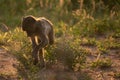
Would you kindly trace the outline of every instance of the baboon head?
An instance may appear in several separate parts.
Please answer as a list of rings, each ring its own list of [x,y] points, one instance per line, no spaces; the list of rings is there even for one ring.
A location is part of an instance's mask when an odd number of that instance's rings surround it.
[[[32,36],[36,30],[35,26],[34,25],[36,21],[35,17],[31,16],[25,16],[27,17],[23,17],[22,24],[22,30],[25,31],[26,31],[28,37]]]

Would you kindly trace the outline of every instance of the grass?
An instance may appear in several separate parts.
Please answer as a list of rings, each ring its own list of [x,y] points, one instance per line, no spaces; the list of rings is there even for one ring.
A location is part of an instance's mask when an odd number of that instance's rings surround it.
[[[86,58],[86,54],[90,53],[86,51],[86,50],[79,46],[79,40],[77,39],[74,40],[74,36],[73,39],[70,35],[70,39],[65,41],[65,37],[63,36],[62,38],[58,38],[56,41],[56,44],[53,46],[46,48],[45,54],[45,58],[48,63],[52,63],[61,62],[71,70],[71,69],[74,70],[75,65],[78,64],[83,65],[84,61],[85,63]],[[1,34],[1,40],[0,38],[1,45],[3,45],[5,49],[6,47],[8,51],[14,54],[21,63],[21,65],[23,65],[21,69],[23,69],[23,68],[28,70],[28,73],[26,74],[30,74],[28,76],[32,74],[34,74],[40,69],[39,67],[32,64],[32,60],[31,51],[32,50],[30,41],[29,40],[26,36],[24,32],[22,32],[20,28],[17,28],[12,31],[11,31],[4,33]],[[10,44],[6,46],[5,44],[9,44],[8,43]],[[62,41],[64,40],[64,42],[60,42]],[[78,70],[80,67],[79,65]],[[73,43],[70,42],[73,41]]]
[[[120,73],[115,73],[114,76],[117,80],[118,79],[120,78]]]
[[[119,49],[120,47],[119,43],[115,37],[110,36],[107,38],[101,41],[99,40],[95,37],[91,37],[86,35],[86,37],[84,36],[84,31],[81,32],[83,32],[83,36],[82,34],[81,36],[80,33],[77,33],[78,28],[75,32],[75,28],[79,27],[77,25],[73,27],[68,27],[70,26],[64,23],[65,22],[61,22],[57,24],[56,25],[55,30],[56,42],[53,46],[46,48],[45,54],[45,58],[48,63],[52,63],[53,64],[57,62],[61,62],[70,69],[76,71],[78,71],[82,69],[85,65],[87,54],[91,54],[92,53],[88,50],[84,48],[81,47],[84,46],[95,47],[98,49],[99,53],[105,54],[109,52],[109,49]],[[27,69],[27,74],[28,78],[31,78],[30,74],[31,75],[35,74],[40,68],[37,66],[32,65],[32,60],[31,53],[32,47],[31,49],[31,44],[30,40],[29,40],[24,32],[19,28],[15,28],[15,29],[9,31],[4,33],[5,32],[1,32],[0,37],[0,45],[1,45],[7,50],[14,54],[18,59],[21,63],[21,65],[23,65],[21,69]],[[95,68],[97,67],[102,69],[109,68],[111,67],[112,63],[110,59],[105,59],[101,60],[101,59],[95,62],[92,62],[91,67]],[[85,34],[89,35],[89,31],[86,33]],[[92,31],[92,28],[88,29]],[[118,35],[118,34],[119,33],[115,34]],[[91,33],[90,34],[91,36]]]
[[[106,69],[111,67],[112,65],[112,63],[110,59],[101,59],[103,60],[100,59],[94,62],[92,62],[91,67],[95,68]]]
[[[91,54],[91,52],[85,48],[84,47],[86,46],[90,48],[96,48],[97,53],[98,53],[102,54],[100,55],[109,54],[110,50],[119,50],[120,48],[120,44],[119,40],[120,36],[120,26],[119,28],[120,22],[120,18],[119,12],[114,12],[117,14],[111,18],[110,13],[109,15],[107,11],[104,15],[102,14],[98,14],[98,15],[103,17],[94,17],[94,14],[92,15],[85,9],[73,11],[68,11],[67,9],[67,5],[63,8],[59,8],[59,6],[55,1],[54,7],[49,8],[49,5],[44,8],[42,8],[38,7],[41,5],[33,1],[33,4],[29,3],[30,4],[24,5],[27,3],[21,4],[21,2],[25,0],[20,0],[22,1],[18,3],[22,5],[21,6],[17,5],[17,1],[13,2],[13,8],[10,4],[11,10],[9,11],[4,5],[0,5],[2,6],[0,9],[2,9],[3,13],[2,15],[0,12],[0,19],[1,23],[5,23],[10,29],[9,31],[4,33],[5,32],[0,31],[0,47],[1,47],[7,50],[15,55],[21,63],[21,69],[27,69],[27,76],[30,78],[34,78],[33,74],[37,73],[37,72],[40,68],[37,66],[32,65],[32,59],[31,52],[32,48],[31,47],[31,43],[29,39],[24,32],[20,29],[22,17],[26,15],[33,15],[38,17],[43,16],[44,16],[52,21],[54,25],[55,35],[55,44],[52,46],[48,46],[45,51],[45,58],[46,62],[54,64],[57,62],[61,62],[70,69],[77,71],[79,71],[85,66],[87,54]],[[112,61],[109,59],[104,59],[100,59],[94,62],[92,62],[90,67],[97,68],[95,67],[102,68],[110,68],[112,65]],[[115,74],[115,77],[119,77],[119,74]],[[7,5],[8,3],[12,4],[11,0],[10,3],[8,0]],[[50,1],[51,5],[52,1]]]
[[[61,22],[57,24],[56,23],[55,31],[56,35],[55,33],[56,40],[54,45],[50,47],[47,47],[45,51],[45,58],[48,64],[49,63],[55,64],[56,62],[60,62],[64,64],[69,69],[75,71],[79,71],[87,65],[83,64],[87,62],[86,61],[87,54],[91,54],[92,53],[88,50],[82,47],[82,46],[95,47],[97,48],[99,52],[97,53],[105,54],[109,53],[109,50],[114,49],[119,49],[120,47],[119,42],[116,38],[111,35],[106,38],[103,40],[99,40],[94,36],[90,37],[91,33],[89,35],[89,30],[84,36],[84,31],[80,31],[83,32],[83,35],[79,35],[82,33],[77,33],[77,31],[78,30],[77,27],[78,27],[77,25],[73,27],[68,27],[70,26],[64,23],[65,22]],[[38,70],[40,70],[41,69],[37,66],[32,65],[32,61],[31,52],[32,48],[31,47],[31,43],[29,39],[23,31],[19,28],[15,28],[15,29],[9,31],[4,33],[5,32],[1,32],[0,37],[0,45],[4,48],[10,52],[14,54],[21,63],[21,65],[24,65],[20,68],[21,70],[26,69],[27,71],[27,76],[30,80],[30,78],[34,79],[34,76],[29,76],[35,74],[36,74]],[[96,61],[91,63],[91,67],[95,68],[99,67],[98,68],[104,69],[109,68],[112,66],[112,63],[110,59],[100,59]],[[88,29],[92,31],[92,28]],[[77,29],[77,30],[76,30],[75,31],[75,27]],[[118,35],[118,34],[119,33],[115,34]]]
[[[98,42],[95,38],[83,38],[81,41],[81,45],[84,46],[91,46],[96,47]]]

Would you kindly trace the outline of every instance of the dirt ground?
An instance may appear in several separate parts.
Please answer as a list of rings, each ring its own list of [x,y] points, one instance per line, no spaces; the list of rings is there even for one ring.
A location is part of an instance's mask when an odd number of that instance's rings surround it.
[[[86,48],[90,50],[92,50],[90,51],[94,54],[89,55],[88,55],[87,59],[87,63],[85,64],[89,67],[88,68],[82,69],[79,71],[66,71],[63,65],[61,64],[52,65],[52,67],[46,70],[47,69],[44,69],[37,73],[39,74],[35,75],[38,77],[38,80],[40,79],[41,80],[120,80],[120,77],[114,76],[119,73],[120,73],[120,51],[119,49],[113,50],[109,50],[111,51],[107,54],[102,55],[100,56],[101,60],[103,58],[109,58],[112,62],[112,66],[109,68],[102,69],[98,68],[94,68],[92,69],[89,65],[90,62],[91,64],[91,61],[95,61],[96,60],[98,55],[95,55],[94,52],[95,52],[95,48],[93,47],[87,47],[89,46],[85,47]]]
[[[16,79],[18,76],[17,77],[18,73],[17,68],[16,67],[18,63],[17,59],[11,54],[9,53],[5,50],[1,48],[0,49],[0,80],[9,80]]]
[[[113,65],[109,68],[102,69],[98,68],[94,68],[94,69],[89,68],[84,70],[86,72],[91,76],[93,80],[120,80],[120,77],[116,77],[115,75],[119,73],[120,75],[120,49],[112,49],[114,50],[110,50],[107,54],[102,54],[100,57],[100,59],[104,59],[107,58],[111,60],[112,64]],[[98,56],[99,55],[94,53],[96,53],[96,48],[90,47],[85,47],[91,50],[92,54],[87,57],[87,60],[88,64],[96,60]]]
[[[99,57],[103,58],[107,58],[111,59],[112,63],[112,67],[111,67],[107,69],[103,69],[97,68],[91,69],[90,67],[83,69],[79,71],[71,71],[65,70],[65,68],[61,63],[55,64],[47,68],[43,69],[39,71],[38,72],[38,73],[34,75],[35,79],[36,80],[90,80],[86,77],[91,78],[91,80],[120,80],[120,78],[115,77],[115,74],[120,73],[120,50],[118,49],[113,50],[115,49],[111,50],[110,50],[109,54],[105,54]],[[11,54],[5,50],[1,48],[0,49],[0,80],[21,80],[19,77],[20,74],[18,69],[19,63],[15,57]],[[97,57],[98,56],[94,54],[96,50],[96,48],[92,47],[88,47],[89,46],[85,47],[85,48],[90,50],[93,54],[88,55],[87,59],[87,63],[86,63],[89,67],[89,63],[92,61],[95,61]],[[28,79],[24,79],[22,80],[27,80]]]

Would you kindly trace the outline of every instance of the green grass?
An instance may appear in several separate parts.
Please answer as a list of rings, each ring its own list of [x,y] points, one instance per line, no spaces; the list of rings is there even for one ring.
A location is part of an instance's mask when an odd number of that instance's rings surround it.
[[[120,73],[115,73],[114,76],[117,80],[118,77],[119,80],[120,76]]]
[[[108,54],[110,50],[114,49],[120,49],[120,44],[119,40],[120,36],[120,12],[115,12],[115,14],[111,19],[111,13],[109,13],[108,9],[105,8],[105,11],[101,14],[97,14],[98,16],[94,15],[98,12],[94,12],[94,14],[89,13],[89,8],[80,10],[79,9],[75,11],[67,10],[68,6],[71,6],[69,5],[64,5],[64,7],[60,8],[59,3],[53,0],[49,1],[48,3],[45,1],[48,5],[41,8],[39,2],[39,0],[31,0],[33,1],[29,3],[27,2],[26,4],[24,0],[16,1],[7,1],[1,0],[0,4],[1,4],[0,10],[3,11],[0,15],[0,22],[5,24],[9,27],[10,31],[3,33],[5,32],[0,31],[0,47],[1,47],[7,50],[15,55],[21,63],[20,69],[27,69],[27,75],[30,79],[31,78],[35,76],[30,76],[36,73],[40,68],[37,66],[32,65],[32,58],[31,53],[32,49],[30,40],[29,39],[24,32],[20,29],[22,17],[28,15],[32,15],[38,17],[43,16],[47,18],[53,22],[55,33],[55,44],[52,46],[48,46],[45,51],[45,57],[46,61],[54,64],[58,61],[60,61],[70,68],[70,69],[78,71],[83,67],[87,65],[85,65],[87,54],[91,54],[91,52],[83,47],[84,46],[95,48],[99,51],[96,52],[102,54],[100,55],[107,54]],[[93,62],[92,62],[91,66],[93,67],[106,68],[111,67],[112,63],[111,60],[107,59],[102,59],[104,60],[100,60]],[[104,6],[101,6],[97,5],[97,7],[101,7],[104,8]],[[119,77],[119,74],[114,75],[118,77]],[[8,7],[5,7],[7,3]],[[53,7],[50,7],[50,3],[51,5]],[[102,39],[100,41],[100,38],[104,38]],[[11,8],[9,10],[8,6],[9,7]]]
[[[88,23],[86,23],[83,19],[83,22],[79,24],[85,25],[89,25],[89,29],[87,29],[88,26],[79,27],[78,24],[71,27],[64,22],[63,21],[55,23],[55,42],[54,46],[53,46],[46,48],[45,53],[46,53],[45,56],[46,61],[54,64],[56,61],[60,61],[65,64],[69,68],[73,70],[77,70],[83,69],[81,68],[87,65],[83,64],[86,62],[86,58],[87,54],[91,54],[91,52],[90,52],[84,48],[81,47],[85,45],[86,46],[93,47],[93,46],[97,48],[99,52],[97,53],[108,53],[109,51],[109,49],[119,49],[120,47],[119,42],[116,38],[111,35],[101,41],[97,39],[95,35],[97,35],[93,27],[95,25],[91,24],[95,21],[90,21],[90,24],[88,18],[87,21],[88,19]],[[16,56],[23,66],[21,66],[28,70],[27,74],[29,74],[26,76],[30,77],[30,75],[35,74],[40,68],[36,66],[32,65],[32,58],[31,53],[32,49],[31,47],[31,43],[29,39],[26,35],[21,29],[17,27],[4,33],[5,32],[1,32],[0,37],[0,43],[1,47],[2,47],[14,54]],[[104,60],[99,60],[95,62],[93,62],[91,66],[93,67],[106,68],[111,67],[112,64],[110,60],[106,60],[102,59]],[[102,24],[101,23],[102,21],[100,21],[99,25],[105,24],[105,25],[108,24],[103,22]],[[115,31],[114,35],[119,36]],[[103,30],[99,30],[103,33],[104,33],[104,28]],[[86,29],[82,29],[86,27]],[[97,29],[101,29],[103,28],[99,28]],[[105,33],[109,33],[107,32],[105,31]],[[94,36],[91,36],[92,35]]]
[[[100,59],[94,62],[92,62],[91,67],[95,68],[106,69],[110,68],[112,65],[112,63],[110,59]]]

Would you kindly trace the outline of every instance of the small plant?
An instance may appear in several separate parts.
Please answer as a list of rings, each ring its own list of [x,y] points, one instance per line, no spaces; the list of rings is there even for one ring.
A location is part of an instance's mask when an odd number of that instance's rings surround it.
[[[116,33],[111,36],[114,38],[120,38],[120,32]]]
[[[112,64],[111,60],[109,59],[104,59],[102,60],[98,60],[94,62],[92,62],[91,67],[97,68],[96,67],[103,69],[110,68]]]
[[[116,78],[120,78],[120,71],[119,73],[115,73],[114,76]]]
[[[118,43],[119,44],[115,43],[108,48],[113,49],[120,49],[120,44]]]
[[[106,46],[107,46],[107,44],[103,42],[99,42],[97,45],[99,51],[104,54],[109,52],[108,51],[108,50]]]
[[[61,62],[68,67],[68,68],[73,69],[74,65],[79,63],[81,65],[85,62],[86,58],[86,54],[89,53],[89,52],[85,50],[85,49],[80,47],[78,42],[80,41],[76,40],[78,41],[74,40],[73,42],[70,42],[74,39],[65,40],[67,41],[62,42],[60,42],[64,40],[63,39],[62,37],[61,39],[57,41],[56,45],[53,47],[55,48],[47,49],[47,53],[48,52],[46,56],[49,62],[50,61],[56,61]]]
[[[11,39],[9,33],[10,32],[4,32],[6,33],[1,33],[0,36],[0,45],[9,45],[9,43]]]
[[[110,36],[109,38],[102,42],[101,41],[101,46],[99,47],[104,47],[106,49],[119,49],[120,48],[120,44],[119,40],[116,39]]]
[[[82,43],[81,41],[81,45],[92,46],[96,46],[97,44],[97,40],[96,42],[95,38],[90,39],[92,38],[83,38]]]
[[[115,40],[115,38],[113,41],[109,41],[109,45],[108,48],[111,49],[119,49],[120,48],[120,44],[119,40]]]
[[[106,48],[101,47],[100,46],[99,51],[104,54],[109,52],[108,51]]]

